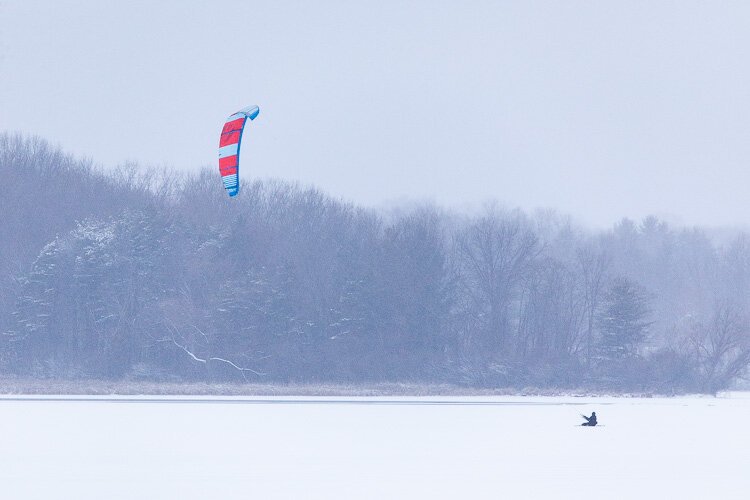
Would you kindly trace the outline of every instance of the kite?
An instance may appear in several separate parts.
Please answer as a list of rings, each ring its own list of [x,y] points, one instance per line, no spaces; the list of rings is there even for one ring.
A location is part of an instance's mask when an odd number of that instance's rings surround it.
[[[230,197],[236,196],[239,191],[239,182],[240,148],[243,132],[248,119],[253,120],[259,115],[259,107],[254,105],[245,108],[229,116],[224,125],[221,134],[219,146],[219,169],[224,186]]]

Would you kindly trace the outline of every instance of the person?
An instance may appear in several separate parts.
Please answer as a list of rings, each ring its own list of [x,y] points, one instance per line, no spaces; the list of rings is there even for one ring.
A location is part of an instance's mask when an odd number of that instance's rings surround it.
[[[592,414],[589,418],[584,415],[581,416],[587,421],[585,422],[580,425],[585,426],[596,426],[597,424],[597,420],[596,413],[592,411]]]

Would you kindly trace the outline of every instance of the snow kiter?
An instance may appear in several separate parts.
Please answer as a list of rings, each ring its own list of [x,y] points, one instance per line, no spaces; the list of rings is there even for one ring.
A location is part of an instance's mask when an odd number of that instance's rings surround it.
[[[253,120],[259,115],[259,107],[255,105],[244,108],[229,116],[226,121],[223,127],[220,139],[219,150],[219,169],[224,186],[230,197],[236,196],[239,191],[239,158],[240,148],[243,132],[247,119]]]

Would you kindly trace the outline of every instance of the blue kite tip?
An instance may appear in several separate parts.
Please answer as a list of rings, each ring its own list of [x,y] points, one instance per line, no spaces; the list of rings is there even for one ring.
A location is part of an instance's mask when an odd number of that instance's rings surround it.
[[[259,112],[260,111],[258,106],[256,105],[252,105],[254,106],[249,106],[241,110],[240,113],[242,113],[246,115],[249,119],[253,120],[258,116]]]

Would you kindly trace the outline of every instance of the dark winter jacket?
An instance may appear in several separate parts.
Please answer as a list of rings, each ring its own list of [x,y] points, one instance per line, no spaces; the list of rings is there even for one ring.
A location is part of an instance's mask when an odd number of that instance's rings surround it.
[[[592,415],[589,417],[582,415],[586,422],[581,425],[585,426],[596,426],[597,424],[597,420],[596,413],[592,411]]]

